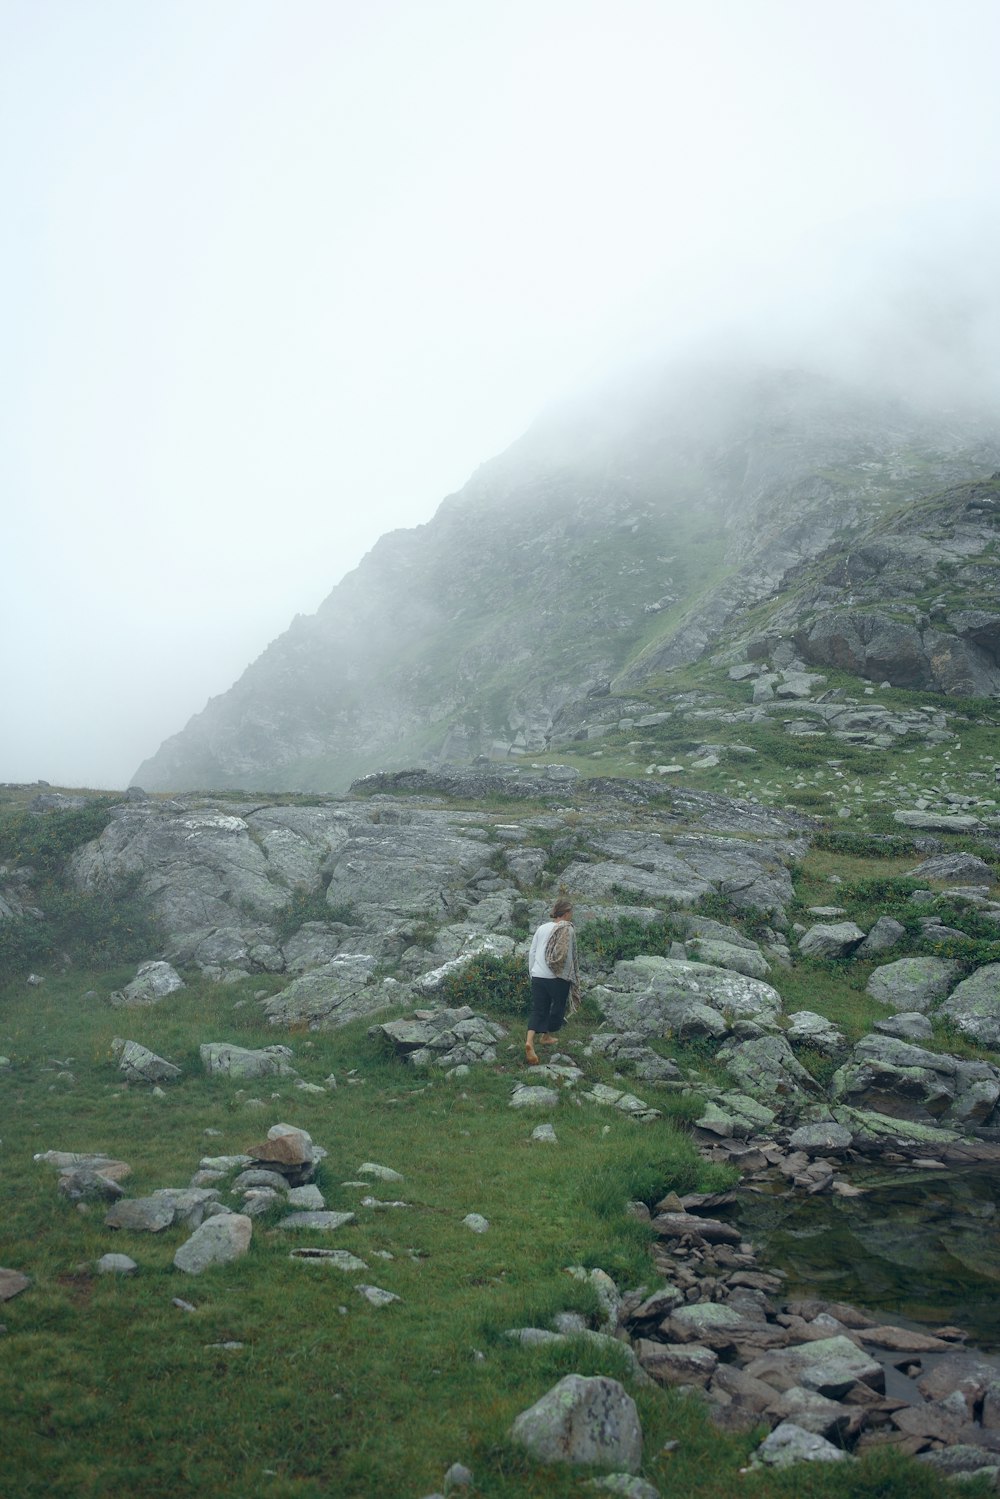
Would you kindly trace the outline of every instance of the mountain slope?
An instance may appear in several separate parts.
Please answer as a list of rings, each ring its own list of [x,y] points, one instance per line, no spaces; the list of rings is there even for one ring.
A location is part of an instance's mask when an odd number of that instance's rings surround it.
[[[803,373],[703,367],[662,372],[551,413],[441,505],[429,524],[386,535],[311,617],[299,617],[237,681],[138,769],[136,780],[151,790],[242,787],[338,790],[360,773],[428,760],[538,751],[571,723],[588,696],[614,690],[649,702],[649,677],[699,658],[742,613],[776,594],[787,576],[845,536],[860,534],[902,503],[992,471],[1000,460],[998,438],[974,422],[932,417]]]

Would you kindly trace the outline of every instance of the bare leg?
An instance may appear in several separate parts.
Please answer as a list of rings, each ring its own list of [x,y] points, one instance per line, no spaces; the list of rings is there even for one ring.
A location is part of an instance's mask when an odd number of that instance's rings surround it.
[[[535,1031],[529,1029],[527,1033],[525,1047],[525,1058],[529,1065],[537,1065],[538,1059],[534,1046]]]

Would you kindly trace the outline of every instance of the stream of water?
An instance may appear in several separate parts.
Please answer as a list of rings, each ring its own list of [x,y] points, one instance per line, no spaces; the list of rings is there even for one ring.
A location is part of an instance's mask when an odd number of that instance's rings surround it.
[[[1000,1173],[971,1168],[956,1171],[916,1172],[894,1167],[853,1176],[854,1184],[866,1190],[861,1197],[845,1198],[823,1194],[812,1197],[741,1190],[734,1212],[742,1232],[755,1246],[761,1268],[783,1270],[787,1276],[783,1297],[811,1296],[847,1302],[901,1324],[925,1327],[954,1323],[969,1332],[970,1342],[985,1350],[1000,1350]]]

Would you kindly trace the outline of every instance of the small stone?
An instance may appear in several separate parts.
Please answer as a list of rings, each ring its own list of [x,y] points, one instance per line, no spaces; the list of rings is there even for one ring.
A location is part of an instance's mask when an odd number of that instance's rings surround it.
[[[357,1284],[356,1289],[371,1304],[378,1307],[383,1307],[402,1299],[395,1294],[373,1285]]]
[[[115,1253],[107,1253],[97,1261],[96,1266],[98,1274],[134,1274],[138,1269],[138,1264],[127,1255]]]
[[[470,1213],[462,1220],[464,1225],[477,1234],[482,1234],[488,1231],[490,1226],[488,1220],[480,1214],[474,1213]]]

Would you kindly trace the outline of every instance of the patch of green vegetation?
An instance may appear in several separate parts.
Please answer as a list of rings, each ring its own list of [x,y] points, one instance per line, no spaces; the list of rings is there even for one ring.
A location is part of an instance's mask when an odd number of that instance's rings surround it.
[[[306,923],[340,923],[346,925],[352,924],[353,907],[345,902],[332,907],[327,900],[328,876],[315,888],[300,884],[294,888],[286,904],[272,918],[279,945],[285,942]]]
[[[581,960],[601,971],[610,971],[616,962],[642,956],[666,956],[675,937],[662,920],[650,924],[636,917],[595,918],[582,924],[579,931],[579,944]]]
[[[530,983],[524,958],[516,954],[504,955],[483,954],[474,958],[459,971],[448,975],[438,992],[441,1002],[448,1007],[467,1006],[502,1022],[526,1020],[530,1005]]]
[[[0,922],[0,983],[57,960],[64,967],[74,963],[84,966],[110,965],[149,957],[160,950],[164,935],[153,917],[138,875],[124,879],[111,889],[82,892],[73,886],[66,873],[66,863],[74,852],[101,835],[110,820],[112,799],[106,798],[77,809],[36,814],[22,809],[0,812],[0,856],[10,868],[32,872],[24,897],[27,913]]]

